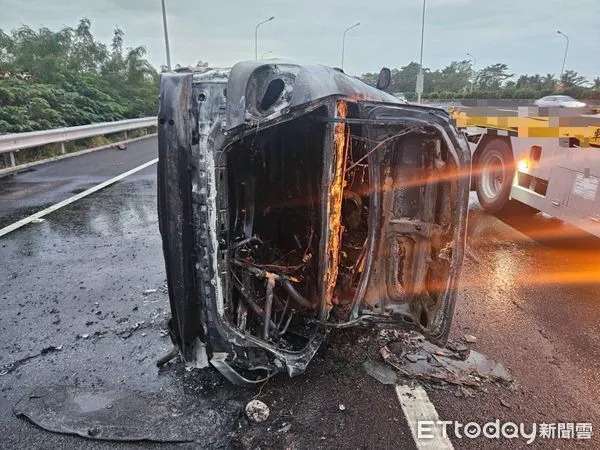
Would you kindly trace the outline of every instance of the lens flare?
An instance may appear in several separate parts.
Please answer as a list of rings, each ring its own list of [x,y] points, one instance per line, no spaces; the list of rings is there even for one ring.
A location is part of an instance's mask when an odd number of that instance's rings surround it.
[[[517,166],[519,171],[524,172],[528,170],[529,168],[529,164],[527,160],[524,159],[519,161],[518,162]]]

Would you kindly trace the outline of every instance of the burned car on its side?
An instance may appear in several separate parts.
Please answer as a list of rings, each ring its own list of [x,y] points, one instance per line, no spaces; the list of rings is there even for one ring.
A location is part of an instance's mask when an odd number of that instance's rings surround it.
[[[276,373],[302,374],[330,329],[355,326],[415,329],[435,344],[444,345],[448,337],[463,258],[470,176],[470,156],[465,138],[458,133],[444,110],[405,103],[384,91],[389,81],[389,70],[383,68],[377,89],[334,68],[274,60],[241,62],[226,70],[161,75],[159,119],[158,206],[172,317],[169,323],[171,336],[185,362],[198,368],[212,365],[232,382],[243,385],[256,383]]]

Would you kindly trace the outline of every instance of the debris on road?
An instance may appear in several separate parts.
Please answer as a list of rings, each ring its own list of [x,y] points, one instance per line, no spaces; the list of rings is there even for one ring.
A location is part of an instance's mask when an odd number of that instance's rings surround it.
[[[500,403],[503,404],[501,405],[507,408],[511,408],[512,407],[508,402],[503,399],[500,399]]]
[[[345,411],[346,409],[346,408],[344,404],[339,404],[339,410],[341,411]]]
[[[35,358],[54,352],[61,351],[63,347],[62,345],[58,346],[51,345],[44,348],[39,352],[35,354],[24,357],[11,363],[5,364],[4,366],[0,366],[0,376],[6,375],[14,371],[20,366],[26,362]]]
[[[40,355],[44,355],[48,353],[62,350],[63,346],[62,345],[58,346],[54,346],[52,345],[44,348],[40,351]]]
[[[178,356],[179,352],[179,350],[177,347],[173,347],[167,354],[162,357],[156,362],[156,366],[160,368]]]
[[[157,292],[159,290],[157,289],[147,289],[143,291],[143,295],[149,295]]]
[[[202,439],[203,448],[223,448],[227,440],[227,433],[233,426],[236,414],[244,405],[238,401],[223,397],[208,399],[198,395],[188,396],[166,390],[148,392],[120,389],[106,389],[84,388],[72,386],[40,386],[20,399],[13,409],[14,414],[19,417],[25,417],[43,429],[54,432],[80,436],[90,439],[109,441],[146,441],[166,443],[192,442]]]
[[[278,433],[288,433],[291,428],[291,424],[289,423],[284,423],[280,429],[279,428]]]
[[[446,348],[439,347],[425,340],[423,336],[415,332],[402,334],[399,340],[387,343],[380,349],[380,353],[385,362],[396,369],[400,374],[410,378],[417,378],[437,383],[445,383],[477,387],[488,381],[495,381],[503,383],[509,383],[513,381],[509,372],[502,364],[490,359],[478,352],[471,350],[465,350],[463,345],[450,340]],[[471,391],[461,390],[457,396],[471,397]]]
[[[477,342],[477,338],[476,337],[472,335],[467,334],[463,336],[463,340],[468,343],[475,343]]]
[[[459,342],[455,341],[449,341],[446,346],[449,350],[453,351],[455,355],[459,357],[460,359],[464,360],[468,358],[470,351],[470,347],[466,346]]]
[[[137,322],[131,327],[116,331],[114,332],[119,336],[124,339],[127,339],[132,336],[133,332],[134,332],[141,329],[146,328],[150,325],[145,323],[147,322],[143,321]]]
[[[385,365],[377,361],[372,360],[368,360],[363,363],[363,368],[366,373],[378,381],[383,384],[395,384],[397,380],[397,376],[395,372],[391,369]]]
[[[459,390],[461,395],[468,398],[473,398],[477,395],[476,394],[474,390],[467,387],[461,386],[460,385]]]
[[[246,406],[245,411],[248,418],[250,421],[258,423],[263,422],[268,419],[270,412],[268,406],[263,402],[259,400],[251,400]]]
[[[36,218],[31,220],[31,223],[41,223],[45,222],[45,219],[41,218]]]
[[[114,148],[118,150],[126,150],[128,147],[126,143],[122,142],[121,142],[113,145],[112,148]]]

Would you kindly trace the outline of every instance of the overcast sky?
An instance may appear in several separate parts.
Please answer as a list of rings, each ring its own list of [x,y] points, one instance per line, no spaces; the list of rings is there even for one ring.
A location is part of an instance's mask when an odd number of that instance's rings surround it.
[[[346,43],[345,70],[354,74],[380,70],[381,66],[398,67],[419,59],[422,0],[303,0],[299,1],[273,0],[166,0],[172,60],[172,64],[194,64],[201,59],[215,66],[229,66],[237,60],[254,58],[254,28],[258,22],[273,15],[276,19],[259,27],[258,52],[274,51],[266,57],[279,57],[339,66],[344,28],[360,21],[361,25],[348,33]],[[453,60],[468,59],[467,52],[475,56],[477,68],[498,62],[505,62],[513,73],[559,74],[566,40],[555,32],[559,29],[570,37],[566,67],[591,78],[600,75],[600,0],[426,0],[426,8],[423,65],[434,69],[443,67]],[[7,31],[24,24],[37,28],[43,26],[55,29],[65,25],[74,26],[84,16],[91,20],[95,36],[109,43],[115,25],[124,30],[126,46],[145,45],[149,59],[157,67],[166,62],[160,0],[0,0],[0,28]]]

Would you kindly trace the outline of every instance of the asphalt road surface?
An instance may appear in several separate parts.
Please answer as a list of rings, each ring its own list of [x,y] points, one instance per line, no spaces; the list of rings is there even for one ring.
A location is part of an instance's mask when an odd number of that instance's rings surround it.
[[[0,238],[0,300],[0,447],[5,448],[207,448],[337,448],[366,449],[399,448],[435,448],[413,437],[410,426],[415,414],[402,407],[393,385],[383,385],[365,373],[361,364],[367,359],[377,359],[379,347],[377,332],[347,330],[332,333],[303,376],[291,379],[283,374],[254,389],[235,388],[212,370],[186,370],[178,360],[159,370],[154,363],[172,348],[165,328],[169,310],[156,208],[156,165],[151,166]],[[472,348],[508,366],[516,382],[510,387],[491,383],[466,395],[459,387],[424,385],[429,401],[441,420],[483,424],[496,420],[525,424],[592,423],[595,432],[591,439],[536,439],[531,446],[522,439],[459,438],[450,432],[449,440],[454,448],[600,448],[600,241],[540,215],[521,222],[503,221],[482,212],[473,198],[470,211],[467,251],[452,333],[457,340],[468,334],[478,338]],[[147,442],[118,443],[49,432],[13,414],[13,405],[37,387],[64,384],[90,390],[115,389],[160,395],[167,399],[200,405],[201,413],[193,423],[194,443],[162,444]],[[29,172],[0,180],[0,228],[106,180],[156,158],[156,139],[131,144],[127,151],[107,150],[43,166]],[[246,421],[242,407],[252,398],[259,398],[270,407],[270,418],[258,425]],[[215,417],[213,426],[202,418]]]

